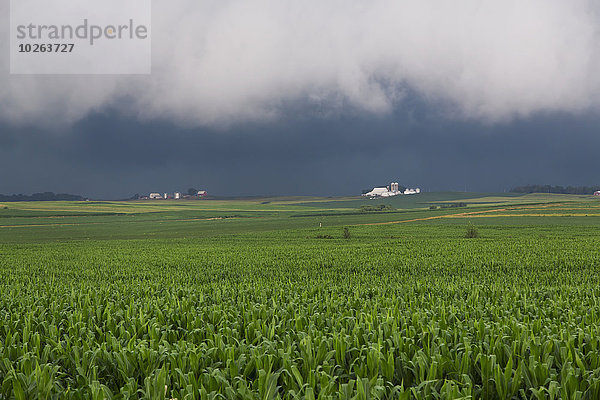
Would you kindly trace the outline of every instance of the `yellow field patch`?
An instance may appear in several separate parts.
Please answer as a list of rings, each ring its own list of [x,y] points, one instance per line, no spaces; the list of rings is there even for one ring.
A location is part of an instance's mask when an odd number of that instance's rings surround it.
[[[9,225],[0,225],[0,228],[16,228],[39,227],[43,227],[66,226],[74,226],[93,225],[108,224],[112,222],[85,222],[83,223],[59,223],[37,224]],[[233,217],[228,218],[220,217],[212,217],[208,218],[199,218],[183,219],[179,219],[165,220],[159,223],[166,222],[179,222],[202,221],[207,221],[222,220],[226,219],[230,220],[235,219],[240,219]],[[129,221],[130,223],[134,221]],[[147,220],[143,222],[148,222]]]
[[[468,212],[452,214],[439,215],[435,216],[411,219],[407,220],[391,221],[374,223],[358,224],[356,225],[367,225],[365,226],[377,225],[398,224],[412,222],[424,221],[448,218],[481,218],[504,217],[569,217],[573,216],[586,217],[600,217],[600,213],[595,213],[593,214],[589,213],[585,214],[569,213],[521,213],[509,214],[505,213],[499,214],[496,213],[515,210],[515,211],[524,209],[529,207],[525,206],[523,207],[514,207],[491,210]]]
[[[593,217],[600,216],[600,214],[596,214],[570,213],[553,213],[549,214],[533,213],[522,213],[518,214],[498,214],[476,215],[466,215],[462,214],[448,215],[444,216],[447,218],[471,218],[469,217],[478,218],[504,217]]]

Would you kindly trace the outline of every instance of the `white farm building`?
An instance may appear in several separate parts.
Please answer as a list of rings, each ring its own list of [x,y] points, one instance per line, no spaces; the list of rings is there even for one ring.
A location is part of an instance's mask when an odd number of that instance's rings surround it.
[[[376,187],[372,189],[372,190],[368,192],[363,194],[362,196],[374,198],[377,197],[390,197],[403,194],[406,195],[418,194],[421,192],[420,188],[406,188],[403,192],[399,190],[399,184],[396,182],[392,182],[389,186],[383,187]]]
[[[374,189],[369,192],[364,194],[363,196],[372,197],[385,197],[389,196],[387,187],[375,187]]]

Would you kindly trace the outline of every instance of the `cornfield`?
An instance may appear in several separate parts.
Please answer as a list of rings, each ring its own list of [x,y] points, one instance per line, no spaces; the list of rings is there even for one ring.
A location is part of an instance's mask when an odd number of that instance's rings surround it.
[[[299,233],[188,239],[82,241],[0,246],[0,399],[138,399],[433,399],[596,399],[600,398],[600,255],[597,251],[600,241],[589,228],[583,236],[538,238],[526,236],[470,240],[444,237],[444,227],[429,228],[428,237],[368,238],[377,226],[354,230],[351,239],[316,240]]]

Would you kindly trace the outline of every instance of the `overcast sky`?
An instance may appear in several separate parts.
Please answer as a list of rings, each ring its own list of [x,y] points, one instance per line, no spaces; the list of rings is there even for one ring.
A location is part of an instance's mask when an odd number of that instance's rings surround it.
[[[186,190],[190,185],[220,195],[299,194],[322,195],[353,194],[377,184],[393,181],[432,190],[502,191],[518,184],[537,183],[588,185],[600,184],[598,161],[600,93],[600,7],[592,1],[432,1],[274,0],[240,1],[173,0],[152,3],[152,75],[146,76],[9,76],[9,57],[1,58],[0,81],[0,193],[67,192],[102,198],[118,198],[151,191]],[[8,54],[8,0],[0,0],[0,53]]]

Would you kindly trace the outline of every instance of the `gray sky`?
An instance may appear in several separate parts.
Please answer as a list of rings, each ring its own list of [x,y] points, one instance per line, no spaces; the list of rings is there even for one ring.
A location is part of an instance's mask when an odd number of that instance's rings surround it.
[[[499,191],[524,183],[599,184],[595,155],[600,139],[597,131],[600,96],[599,7],[591,1],[372,1],[176,1],[152,3],[152,76],[10,76],[7,59],[1,59],[0,74],[0,193],[59,191],[109,198],[153,191],[185,190],[191,185],[220,195],[255,194],[351,194],[373,185],[392,180],[433,190],[464,190]],[[8,54],[6,24],[0,24],[0,50]],[[8,16],[8,0],[0,0],[0,15]]]

